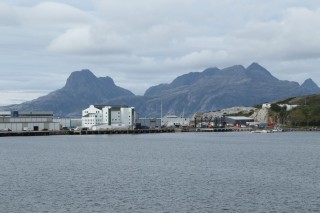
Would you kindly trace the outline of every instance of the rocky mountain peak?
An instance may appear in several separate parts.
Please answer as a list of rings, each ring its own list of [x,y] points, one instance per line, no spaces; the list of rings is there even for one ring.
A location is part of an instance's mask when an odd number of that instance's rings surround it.
[[[109,85],[115,85],[115,84],[112,78],[108,76],[104,77],[97,78],[103,83]]]
[[[254,62],[246,68],[246,72],[252,79],[257,80],[268,80],[270,81],[279,80],[273,76],[269,71],[260,65],[258,63]]]
[[[278,79],[272,76],[271,73],[257,63],[253,63],[249,67],[245,68],[240,65],[224,68],[225,69],[211,68],[207,69],[202,72],[193,72],[179,76],[169,84],[162,84],[151,87],[147,90],[144,96],[136,96],[131,92],[116,85],[110,77],[97,77],[88,69],[73,72],[67,80],[65,87],[32,101],[12,106],[4,107],[0,110],[20,110],[25,111],[30,110],[53,111],[56,116],[63,117],[80,116],[81,110],[92,104],[99,104],[103,103],[110,104],[124,104],[136,107],[136,111],[142,116],[151,117],[159,116],[160,108],[160,103],[163,103],[163,112],[178,115],[184,112],[187,116],[198,111],[211,111],[236,106],[240,106],[251,105],[297,96],[320,93],[320,89],[311,79],[307,79],[301,86],[296,82],[284,81]]]
[[[302,85],[301,86],[301,87],[310,91],[313,91],[315,93],[319,93],[320,91],[320,89],[318,85],[310,78],[308,79],[306,79]]]
[[[66,88],[68,89],[77,88],[90,84],[94,83],[97,79],[97,78],[91,71],[87,69],[84,69],[80,71],[75,71],[71,73],[67,80],[65,87]]]

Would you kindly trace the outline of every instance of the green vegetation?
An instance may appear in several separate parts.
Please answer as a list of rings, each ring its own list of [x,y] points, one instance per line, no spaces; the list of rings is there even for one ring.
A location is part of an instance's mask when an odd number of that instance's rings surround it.
[[[262,104],[261,104],[254,105],[255,108],[260,109],[262,108]]]
[[[307,105],[305,106],[300,106],[292,110],[288,113],[290,115],[287,117],[287,121],[290,122],[291,126],[320,126],[320,105]]]
[[[316,95],[311,95],[292,98],[279,102],[275,104],[272,104],[269,112],[269,116],[271,116],[277,119],[279,123],[294,127],[298,127],[305,126],[309,127],[314,126],[320,126],[320,94]],[[292,105],[299,105],[299,106],[289,111],[286,111],[286,108],[278,106],[277,104],[284,104],[284,103]]]
[[[269,117],[275,118],[271,120],[273,120],[281,124],[287,124],[287,120],[288,114],[287,108],[286,106],[282,107],[277,104],[271,104],[271,105],[268,115],[269,113]]]
[[[274,112],[275,112],[279,113],[282,109],[278,104],[271,104],[270,110]]]
[[[277,104],[290,104],[290,100],[291,102],[294,98],[295,100],[295,97],[293,97],[277,102]]]
[[[296,97],[291,99],[288,104],[295,105],[295,104],[298,105],[320,105],[320,94],[314,94],[316,95],[311,95]]]

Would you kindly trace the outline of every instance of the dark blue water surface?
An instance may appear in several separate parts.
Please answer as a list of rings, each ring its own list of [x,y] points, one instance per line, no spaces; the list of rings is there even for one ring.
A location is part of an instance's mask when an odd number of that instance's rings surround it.
[[[241,132],[239,133],[182,133],[127,135],[60,136],[40,137],[16,137],[0,138],[0,212],[320,212],[320,132],[298,132],[259,134]]]

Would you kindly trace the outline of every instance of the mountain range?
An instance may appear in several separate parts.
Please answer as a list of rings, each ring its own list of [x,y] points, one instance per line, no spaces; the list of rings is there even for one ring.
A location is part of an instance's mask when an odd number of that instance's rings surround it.
[[[214,68],[209,68],[201,72],[192,72],[178,77],[169,84],[162,84],[150,87],[143,96],[134,95],[131,91],[117,86],[110,77],[97,77],[89,70],[84,70],[72,72],[63,88],[59,89],[37,99],[20,104],[1,107],[0,110],[39,111],[53,111],[55,116],[60,117],[80,117],[82,110],[93,104],[123,104],[135,107],[140,117],[159,117],[162,109],[163,114],[173,114],[177,115],[184,114],[188,116],[200,111],[204,112],[208,111],[212,111],[235,106],[249,106],[286,98],[304,95],[320,93],[320,88],[314,83],[312,79],[308,79],[301,85],[296,82],[280,80],[275,77],[267,70],[257,63],[253,63],[246,68],[241,65],[237,65],[222,69]]]

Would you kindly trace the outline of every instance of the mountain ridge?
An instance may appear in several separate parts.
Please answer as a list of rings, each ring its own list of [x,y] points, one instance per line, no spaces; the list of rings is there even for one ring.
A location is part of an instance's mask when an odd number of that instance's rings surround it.
[[[63,117],[77,117],[81,115],[81,110],[88,107],[91,104],[125,104],[135,107],[140,116],[152,117],[156,117],[160,116],[161,104],[164,114],[174,114],[178,115],[183,114],[190,115],[198,111],[209,111],[236,106],[248,106],[295,96],[320,93],[320,88],[314,83],[312,79],[308,79],[301,85],[296,82],[279,80],[275,77],[266,69],[257,63],[253,63],[246,68],[241,65],[237,65],[221,69],[215,67],[206,69],[201,72],[192,72],[176,77],[170,84],[160,84],[148,88],[143,96],[136,96],[130,91],[116,85],[111,77],[97,77],[88,69],[72,72],[68,78],[64,87],[31,101],[16,105],[1,107],[1,109],[8,110],[28,110],[33,111],[38,110],[53,111],[56,116]]]

